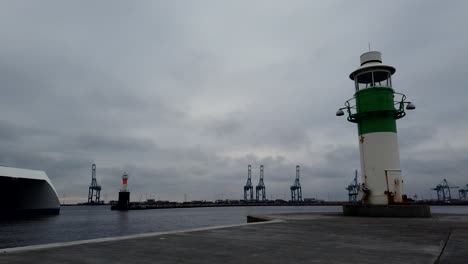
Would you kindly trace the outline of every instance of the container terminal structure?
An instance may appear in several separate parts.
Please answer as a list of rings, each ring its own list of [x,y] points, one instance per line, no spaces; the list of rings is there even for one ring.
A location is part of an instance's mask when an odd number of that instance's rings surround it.
[[[256,201],[266,201],[266,187],[264,183],[264,166],[262,165],[260,165],[260,176],[258,184],[255,188],[256,197]]]
[[[248,176],[247,181],[244,187],[244,201],[248,201],[253,202],[253,186],[251,180],[251,165],[248,165]]]
[[[96,175],[96,164],[92,164],[91,169],[91,176],[92,180],[88,191],[88,204],[100,204],[100,195],[102,188],[97,182]]]
[[[300,182],[300,167],[298,164],[296,167],[296,177],[293,185],[291,187],[290,185],[291,197],[291,202],[302,202],[302,188]]]

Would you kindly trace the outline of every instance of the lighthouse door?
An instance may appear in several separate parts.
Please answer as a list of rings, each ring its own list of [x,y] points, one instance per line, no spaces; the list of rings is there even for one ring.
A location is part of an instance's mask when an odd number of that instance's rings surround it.
[[[401,170],[385,170],[386,179],[387,185],[387,194],[389,198],[388,202],[390,203],[397,202],[402,202],[402,183]]]

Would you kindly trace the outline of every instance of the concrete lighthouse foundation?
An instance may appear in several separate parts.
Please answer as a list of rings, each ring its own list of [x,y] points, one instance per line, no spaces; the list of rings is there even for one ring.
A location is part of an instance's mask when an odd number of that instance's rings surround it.
[[[370,51],[361,55],[359,67],[348,76],[355,82],[355,92],[353,98],[345,102],[345,107],[340,108],[337,113],[338,117],[344,115],[344,109],[348,114],[347,121],[357,124],[361,167],[361,184],[358,189],[359,204],[343,206],[343,215],[370,216],[422,217],[430,217],[430,206],[413,205],[404,200],[403,178],[400,163],[396,121],[406,115],[406,111],[415,109],[414,104],[406,100],[406,95],[394,91],[392,83],[392,76],[396,70],[393,66],[382,64],[381,52]]]
[[[130,203],[130,192],[126,191],[122,191],[118,193],[120,194],[119,195],[118,199],[117,208],[120,210],[128,210]]]
[[[354,216],[377,217],[406,217],[423,218],[427,218],[431,217],[430,205],[416,205],[412,204],[394,205],[375,205],[358,204],[354,205],[343,205],[343,216]]]

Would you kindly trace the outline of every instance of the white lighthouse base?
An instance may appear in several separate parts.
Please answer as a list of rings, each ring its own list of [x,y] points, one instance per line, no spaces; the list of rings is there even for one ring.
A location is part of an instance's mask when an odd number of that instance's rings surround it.
[[[400,167],[397,133],[391,132],[376,132],[365,134],[360,137],[360,144],[359,144],[361,160],[362,181],[370,191],[364,198],[363,202],[367,204],[380,205],[386,205],[395,202],[402,202],[402,188],[403,182]],[[387,199],[391,197],[393,199]]]

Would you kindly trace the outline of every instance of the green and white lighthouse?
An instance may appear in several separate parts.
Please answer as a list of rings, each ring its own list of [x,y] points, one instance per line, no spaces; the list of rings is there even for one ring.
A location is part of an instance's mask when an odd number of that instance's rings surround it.
[[[405,116],[405,110],[415,109],[414,105],[406,99],[405,95],[395,92],[392,85],[392,76],[395,72],[395,68],[382,63],[381,53],[376,51],[369,51],[360,56],[360,66],[348,76],[355,82],[355,93],[353,98],[345,102],[345,106],[337,111],[336,116],[345,115],[344,110],[348,113],[347,121],[357,124],[361,166],[361,176],[360,197],[363,204],[384,205],[402,202],[403,179],[401,174],[396,120]]]

